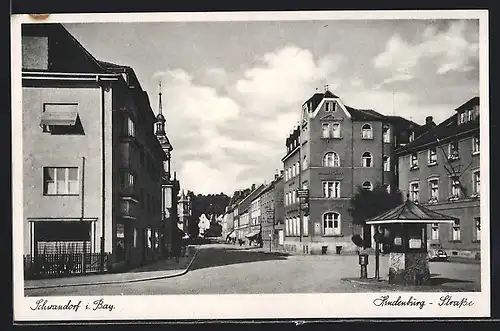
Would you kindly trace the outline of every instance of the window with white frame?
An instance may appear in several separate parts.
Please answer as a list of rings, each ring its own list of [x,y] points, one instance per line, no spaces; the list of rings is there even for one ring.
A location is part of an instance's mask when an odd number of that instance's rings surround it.
[[[365,190],[373,191],[371,190],[373,190],[373,186],[371,182],[370,181],[366,181],[362,183],[362,188]]]
[[[372,156],[370,152],[364,152],[362,156],[362,166],[365,167],[371,167],[373,166],[372,161]]]
[[[431,178],[433,179],[429,179],[429,202],[436,202],[438,201],[439,189],[439,180],[436,178]]]
[[[391,171],[390,158],[389,156],[385,156],[384,154],[383,159],[383,163],[384,171]]]
[[[437,223],[432,223],[431,226],[431,240],[439,240],[439,224]]]
[[[303,162],[302,167],[304,170],[307,169],[308,165],[307,160],[307,156],[304,156],[303,158]]]
[[[481,237],[481,226],[480,217],[474,217],[474,236],[476,241],[480,241]]]
[[[340,182],[332,181],[327,181],[323,182],[323,197],[326,198],[339,198],[340,196]]]
[[[459,157],[459,146],[458,141],[456,141],[449,144],[449,150],[448,159],[452,160],[460,158]]]
[[[331,124],[332,128],[332,137],[335,138],[341,138],[340,125],[339,123],[333,123]]]
[[[298,160],[296,164],[297,174],[298,175],[301,171],[302,169],[300,168],[301,164],[300,166],[300,160]]]
[[[480,193],[480,170],[473,172],[472,177],[473,175],[473,193],[477,195],[481,194]]]
[[[391,141],[390,132],[390,128],[388,126],[384,125],[383,128],[383,142],[386,143],[390,143]]]
[[[43,191],[44,195],[79,195],[79,190],[78,167],[43,167]]]
[[[131,172],[127,171],[121,171],[120,174],[120,188],[123,190],[133,190],[135,187],[135,177]]]
[[[292,171],[292,178],[296,176],[296,166],[294,163],[291,168],[292,169],[291,173]]]
[[[291,235],[294,236],[296,235],[297,231],[295,217],[293,217],[290,219],[291,225]]]
[[[326,167],[339,167],[340,165],[340,159],[337,153],[335,152],[329,152],[325,154],[323,158],[323,166]]]
[[[362,127],[362,139],[373,139],[373,137],[372,128],[370,124],[364,124]]]
[[[415,137],[414,131],[413,133],[412,131],[409,137],[409,142],[410,142],[414,141]]]
[[[303,216],[303,234],[304,236],[308,236],[309,219],[309,217],[307,216]]]
[[[322,137],[324,138],[328,138],[330,137],[329,124],[327,123],[323,123],[322,126]]]
[[[419,199],[419,183],[417,182],[411,182],[410,185],[410,197],[413,202],[418,203]]]
[[[466,122],[466,112],[461,112],[459,116],[460,116],[459,120],[459,124],[461,124]]]
[[[128,137],[135,137],[136,135],[136,129],[134,120],[129,116],[126,116],[124,122],[124,135]]]
[[[457,220],[452,224],[452,240],[455,241],[460,241],[461,239],[461,231],[460,222],[461,221]]]
[[[473,146],[473,150],[472,148],[473,154],[476,154],[480,152],[480,141],[479,136],[474,136],[472,140]]]
[[[326,235],[340,235],[341,233],[341,218],[339,213],[332,212],[328,212],[323,215],[323,234]]]
[[[467,112],[468,121],[472,121],[473,117],[473,109],[469,109]]]
[[[458,176],[454,176],[450,178],[451,186],[451,194],[450,198],[454,200],[459,199],[461,189],[460,184],[461,186]]]
[[[418,154],[416,153],[412,153],[410,157],[410,169],[417,169],[418,167]]]
[[[437,163],[437,151],[436,147],[433,147],[428,150],[428,165],[436,165]]]
[[[288,237],[290,234],[290,228],[289,219],[287,218],[285,218],[285,232]]]
[[[325,102],[325,112],[328,112],[333,110],[333,103],[331,102]]]
[[[299,236],[300,234],[301,229],[300,228],[300,219],[299,217],[295,217],[295,222],[296,226],[295,224],[296,230],[296,235]]]

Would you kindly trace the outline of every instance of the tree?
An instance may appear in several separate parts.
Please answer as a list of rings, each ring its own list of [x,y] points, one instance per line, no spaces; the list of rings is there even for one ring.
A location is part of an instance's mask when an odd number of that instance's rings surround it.
[[[225,209],[229,202],[230,197],[223,193],[217,194],[212,194],[204,195],[200,194],[196,195],[194,192],[188,191],[188,195],[191,201],[191,213],[188,225],[188,232],[191,237],[197,237],[199,234],[199,227],[198,223],[200,218],[203,213],[210,219],[214,219],[218,215],[225,213]]]
[[[361,187],[358,187],[357,191],[350,201],[351,206],[349,211],[353,220],[353,225],[358,225],[363,227],[365,231],[362,231],[365,235],[363,239],[365,247],[370,247],[371,239],[370,230],[368,226],[366,226],[366,220],[377,216],[396,207],[404,202],[403,197],[400,191],[388,193],[384,184],[377,183],[373,189],[374,190],[368,190]]]

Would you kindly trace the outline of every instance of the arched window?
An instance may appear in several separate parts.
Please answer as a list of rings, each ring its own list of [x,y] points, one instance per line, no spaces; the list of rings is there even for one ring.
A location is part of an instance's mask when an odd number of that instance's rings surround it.
[[[340,166],[340,162],[338,154],[334,152],[329,152],[325,154],[323,160],[323,166],[326,167],[338,167]]]
[[[362,184],[362,188],[366,190],[370,190],[370,192],[373,188],[372,183],[370,181],[366,181]]]
[[[364,152],[362,156],[362,166],[365,167],[372,167],[372,156],[370,152]]]
[[[341,233],[341,216],[339,213],[333,212],[328,212],[323,215],[323,234],[326,235],[340,235]]]
[[[364,124],[362,127],[362,139],[373,139],[372,128],[370,124]]]
[[[390,129],[389,126],[385,125],[383,127],[383,142],[386,143],[390,143],[391,141],[390,133]]]

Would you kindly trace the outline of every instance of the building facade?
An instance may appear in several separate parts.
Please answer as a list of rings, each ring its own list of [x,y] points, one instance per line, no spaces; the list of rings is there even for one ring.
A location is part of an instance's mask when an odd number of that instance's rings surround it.
[[[418,136],[406,145],[397,150],[398,162],[399,184],[402,191],[410,199],[443,214],[455,217],[460,220],[453,224],[433,224],[428,229],[428,239],[439,240],[451,257],[455,255],[473,257],[480,252],[481,229],[480,214],[480,157],[479,128],[479,98],[475,97],[458,107],[455,114],[432,129]]]
[[[161,187],[160,182],[165,155],[153,132],[155,118],[146,93],[142,89],[132,68],[98,61],[59,24],[29,24],[22,27],[23,147],[23,168],[24,254],[36,255],[63,251],[68,252],[107,253],[109,266],[120,268],[134,266],[155,258],[160,253],[159,238],[161,231]]]
[[[284,194],[283,173],[275,174],[273,181],[268,185],[262,193],[260,198],[262,233],[262,238],[265,246],[273,245],[270,248],[275,249],[282,248],[284,244],[284,208],[283,201]]]
[[[417,124],[399,117],[388,117],[370,109],[357,109],[344,105],[338,97],[326,89],[325,93],[316,93],[303,104],[300,123],[286,140],[286,154],[282,159],[284,171],[285,248],[290,251],[299,253],[314,254],[326,246],[328,254],[357,250],[351,239],[355,231],[349,211],[351,198],[359,187],[370,190],[378,183],[385,185],[389,191],[397,188],[395,172],[395,157],[394,150],[397,142],[404,142],[404,135],[395,134],[406,131],[400,127],[419,127]],[[299,190],[308,194],[303,203],[299,203]]]
[[[185,234],[189,233],[189,221],[191,217],[191,202],[190,195],[186,195],[182,189],[180,196],[178,197],[177,204],[178,221],[177,226]]]

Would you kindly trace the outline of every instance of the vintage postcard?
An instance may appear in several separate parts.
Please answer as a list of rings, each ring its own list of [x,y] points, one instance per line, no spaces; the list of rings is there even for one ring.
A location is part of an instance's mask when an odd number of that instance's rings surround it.
[[[490,317],[490,267],[489,168],[488,11],[368,11],[93,14],[13,15],[12,20],[12,108],[14,312],[15,321],[266,319],[476,317]]]

